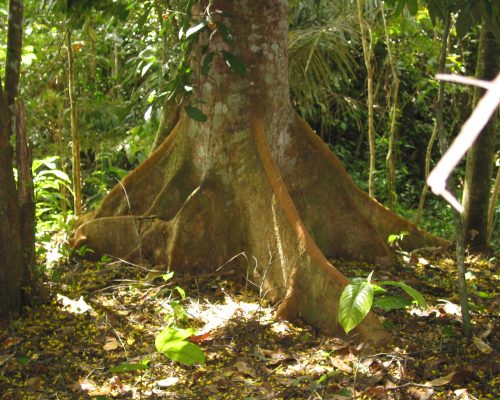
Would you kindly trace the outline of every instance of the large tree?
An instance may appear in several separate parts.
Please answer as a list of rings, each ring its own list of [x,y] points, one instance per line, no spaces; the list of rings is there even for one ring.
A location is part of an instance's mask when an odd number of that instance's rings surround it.
[[[89,246],[98,255],[106,253],[117,257],[147,262],[177,271],[193,273],[233,267],[258,287],[262,294],[279,304],[278,314],[291,320],[302,319],[329,334],[342,335],[338,320],[339,297],[348,280],[326,258],[356,259],[386,265],[395,262],[395,257],[385,242],[389,234],[408,231],[402,246],[410,248],[434,245],[440,241],[392,213],[358,189],[335,157],[312,130],[293,110],[289,101],[287,54],[287,1],[213,0],[209,8],[199,7],[197,12],[210,21],[199,36],[199,46],[192,60],[196,104],[209,119],[199,123],[182,112],[176,126],[155,152],[112,190],[97,210],[81,223],[73,237],[74,247]],[[387,335],[371,313],[355,331],[359,339],[375,343],[385,342]],[[214,58],[207,77],[202,72],[206,57]]]

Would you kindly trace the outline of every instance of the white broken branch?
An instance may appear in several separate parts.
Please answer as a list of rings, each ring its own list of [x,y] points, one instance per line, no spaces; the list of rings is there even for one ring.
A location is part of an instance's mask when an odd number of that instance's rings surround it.
[[[477,105],[470,117],[463,125],[459,134],[429,175],[426,182],[435,194],[440,195],[452,205],[458,212],[463,213],[463,208],[459,201],[446,188],[446,181],[460,161],[479,135],[500,103],[500,72],[492,82],[487,82],[469,78],[446,75],[436,75],[437,79],[469,84],[487,88],[486,92]]]

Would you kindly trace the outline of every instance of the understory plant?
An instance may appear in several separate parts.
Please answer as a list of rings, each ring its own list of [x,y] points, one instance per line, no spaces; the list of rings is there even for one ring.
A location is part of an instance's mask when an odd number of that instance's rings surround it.
[[[360,324],[373,306],[379,307],[386,311],[402,309],[412,305],[416,305],[421,308],[426,307],[426,300],[420,292],[403,282],[393,281],[382,281],[375,283],[371,282],[373,272],[366,278],[355,278],[344,289],[340,299],[340,305],[339,320],[340,324],[346,333],[348,333]],[[401,289],[405,292],[406,296],[390,293],[382,286],[396,287]],[[375,295],[380,295],[378,298],[374,299]]]

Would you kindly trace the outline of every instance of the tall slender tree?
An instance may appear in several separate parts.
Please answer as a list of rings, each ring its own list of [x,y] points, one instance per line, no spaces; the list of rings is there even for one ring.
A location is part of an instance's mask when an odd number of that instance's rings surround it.
[[[488,213],[490,193],[493,171],[497,134],[497,113],[495,113],[481,133],[473,147],[469,151],[467,157],[463,202],[464,210],[464,227],[466,243],[483,247],[488,244]],[[487,23],[483,19],[481,27],[476,76],[485,80],[493,80],[500,69],[500,38],[496,38],[490,30]],[[474,95],[474,105],[478,101],[484,91],[476,87]]]
[[[19,184],[20,192],[18,193],[13,171],[13,149],[10,143],[10,139],[15,130],[22,133],[21,107],[16,114],[22,47],[24,5],[22,0],[9,0],[7,52],[5,79],[3,85],[0,78],[0,211],[0,273],[0,318],[4,318],[19,311],[22,304],[22,286],[30,283],[27,281],[29,276],[27,260],[32,260],[32,248],[24,249],[27,241],[23,241],[22,234],[23,219],[20,207],[19,201],[30,196],[25,192],[31,189],[23,184]],[[20,174],[20,178],[24,177],[25,166],[21,165],[23,169]],[[24,144],[20,143],[17,148],[25,149]],[[27,258],[25,251],[29,251],[31,255]],[[25,162],[27,157],[21,157]]]

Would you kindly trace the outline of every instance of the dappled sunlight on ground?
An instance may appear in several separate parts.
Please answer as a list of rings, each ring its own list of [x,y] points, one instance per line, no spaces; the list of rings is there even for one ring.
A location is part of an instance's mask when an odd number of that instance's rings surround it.
[[[58,271],[46,285],[52,296],[52,301],[29,310],[6,329],[0,330],[0,399],[46,399],[111,398],[134,399],[158,398],[187,399],[344,399],[357,395],[366,398],[395,399],[453,399],[496,398],[498,358],[498,333],[494,325],[498,306],[496,296],[498,273],[492,260],[470,256],[468,262],[475,339],[468,344],[461,333],[459,302],[454,290],[455,276],[452,255],[438,251],[426,254],[406,254],[407,261],[393,269],[380,269],[374,266],[343,262],[335,262],[348,277],[367,276],[374,268],[373,281],[387,279],[404,281],[424,294],[429,304],[427,308],[379,312],[384,324],[393,334],[395,340],[392,346],[373,354],[358,346],[320,335],[308,327],[301,327],[274,318],[274,309],[241,285],[233,284],[226,276],[208,275],[191,279],[183,277],[165,278],[163,272],[121,263],[95,264],[77,261],[57,267]],[[202,348],[207,360],[204,366],[186,366],[171,361],[155,351],[154,338],[168,323],[197,329],[192,340]],[[137,371],[121,372],[115,368],[123,363],[142,365]]]

